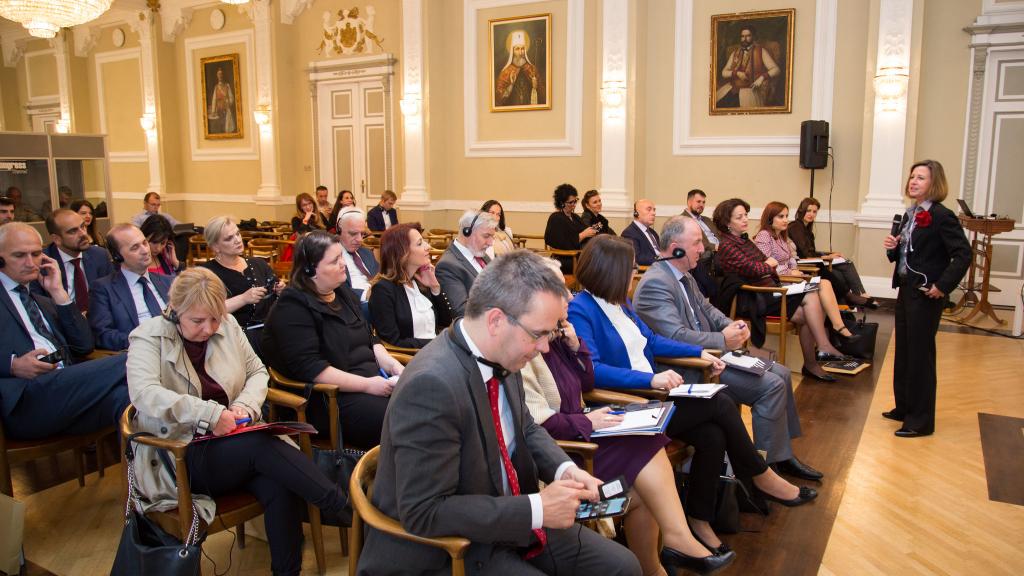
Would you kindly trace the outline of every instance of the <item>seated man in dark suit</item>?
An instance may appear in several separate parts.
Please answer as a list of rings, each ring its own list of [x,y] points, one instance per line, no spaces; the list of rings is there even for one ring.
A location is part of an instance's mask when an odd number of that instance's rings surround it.
[[[363,245],[363,240],[366,229],[366,220],[362,211],[354,207],[347,207],[340,211],[337,221],[337,230],[342,242],[343,254],[347,270],[347,278],[345,282],[362,301],[366,300],[365,294],[371,279],[379,272],[379,264],[373,255],[373,251]]]
[[[52,243],[43,251],[46,255],[58,262],[62,284],[80,311],[87,312],[90,304],[90,288],[98,279],[108,275],[113,271],[108,252],[104,248],[93,245],[83,218],[76,212],[63,208],[50,213],[44,221]],[[45,295],[45,290],[37,283],[32,286],[38,294]]]
[[[634,243],[636,264],[642,266],[650,266],[658,256],[659,248],[658,249],[659,237],[653,227],[656,219],[656,207],[652,201],[645,199],[641,199],[634,204],[634,221],[622,231],[622,237],[630,239]]]
[[[700,263],[691,270],[691,274],[697,282],[703,294],[713,301],[717,295],[717,286],[712,277],[714,275],[713,264],[714,253],[717,249],[719,244],[718,231],[712,220],[703,214],[706,204],[706,195],[701,189],[691,189],[687,195],[687,207],[681,215],[695,220],[701,230],[704,249],[700,259]]]
[[[95,283],[89,320],[99,348],[111,350],[123,350],[128,348],[128,336],[143,320],[160,315],[166,304],[172,279],[162,274],[150,274],[148,270],[152,257],[149,245],[140,229],[131,224],[118,224],[109,231],[106,237],[109,249],[118,267],[113,273]]]
[[[641,319],[659,335],[686,343],[725,350],[739,349],[749,336],[749,328],[742,322],[735,322],[720,312],[700,293],[696,282],[689,272],[698,264],[703,248],[700,226],[691,218],[676,215],[667,222],[661,234],[661,256],[666,259],[653,265],[643,276],[634,293],[634,307]],[[736,401],[751,406],[755,448],[767,452],[767,462],[778,472],[818,481],[824,475],[801,462],[793,454],[790,440],[801,435],[801,427],[793,393],[790,370],[776,362],[762,377],[728,367],[720,376],[720,382],[729,386],[723,391]],[[702,374],[694,369],[686,369],[683,374],[686,382],[701,382]]]
[[[120,355],[76,364],[74,359],[88,354],[93,350],[93,340],[87,323],[61,284],[57,262],[42,253],[42,240],[35,228],[15,221],[0,227],[0,303],[0,413],[7,436],[19,439],[38,439],[60,434],[80,434],[93,431],[115,423],[129,402],[126,380],[125,355]],[[28,285],[38,279],[48,297],[30,293]]]
[[[461,536],[473,541],[464,558],[474,574],[641,574],[639,563],[623,546],[573,522],[580,500],[596,500],[599,481],[576,466],[526,410],[520,369],[534,356],[548,350],[549,335],[555,332],[565,308],[566,292],[563,281],[533,253],[518,250],[493,261],[479,276],[466,307],[466,316],[416,354],[394,389],[383,426],[380,455],[372,502],[385,514],[396,519],[411,533],[426,537]],[[370,528],[356,574],[442,574],[450,572],[447,554],[435,548],[400,540]],[[549,483],[539,491],[539,480]]]
[[[443,292],[447,295],[453,318],[462,317],[470,289],[477,276],[491,260],[486,250],[493,245],[495,230],[498,223],[496,218],[487,212],[470,210],[464,213],[460,219],[458,233],[438,262],[435,273]]]
[[[381,195],[381,198],[378,204],[369,210],[367,214],[367,225],[371,231],[381,232],[398,223],[397,211],[395,210],[394,206],[397,201],[397,196],[392,190],[384,190]]]

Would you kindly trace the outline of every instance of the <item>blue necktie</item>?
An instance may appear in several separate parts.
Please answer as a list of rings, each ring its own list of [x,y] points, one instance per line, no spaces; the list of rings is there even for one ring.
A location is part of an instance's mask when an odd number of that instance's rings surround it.
[[[54,335],[47,326],[44,320],[36,302],[30,295],[28,289],[23,285],[19,285],[15,289],[18,293],[23,306],[28,314],[30,322],[37,333],[51,343],[55,350],[60,350],[61,346]]]
[[[148,310],[152,317],[160,316],[162,312],[160,306],[152,292],[149,286],[149,280],[145,277],[140,277],[138,283],[142,286],[144,301]]]

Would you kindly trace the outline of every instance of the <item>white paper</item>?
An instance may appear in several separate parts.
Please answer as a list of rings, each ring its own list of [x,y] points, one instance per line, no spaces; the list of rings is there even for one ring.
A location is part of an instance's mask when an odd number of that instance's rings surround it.
[[[753,356],[744,355],[738,356],[732,353],[722,355],[721,359],[728,364],[748,368],[756,368],[760,360]]]
[[[624,420],[620,423],[614,426],[600,429],[599,432],[604,433],[622,431],[627,431],[635,429],[649,428],[657,425],[665,407],[660,407],[634,411],[628,411],[623,414]]]
[[[809,258],[805,259],[798,259],[797,262],[799,264],[803,264],[807,265],[812,264],[824,264],[824,260],[821,258]]]
[[[669,393],[669,397],[686,397],[709,398],[726,386],[722,384],[706,383],[684,384],[672,389]]]
[[[845,258],[841,257],[837,257],[832,260],[833,265],[846,263],[847,261]]]

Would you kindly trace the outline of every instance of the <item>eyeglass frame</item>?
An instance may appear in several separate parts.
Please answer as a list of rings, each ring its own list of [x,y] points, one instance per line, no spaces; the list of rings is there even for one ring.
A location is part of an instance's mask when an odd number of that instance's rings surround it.
[[[535,343],[546,337],[550,343],[561,337],[565,337],[566,333],[560,319],[556,328],[552,330],[542,331],[538,333],[523,326],[516,317],[502,310],[503,313],[509,322],[523,330],[531,339]]]

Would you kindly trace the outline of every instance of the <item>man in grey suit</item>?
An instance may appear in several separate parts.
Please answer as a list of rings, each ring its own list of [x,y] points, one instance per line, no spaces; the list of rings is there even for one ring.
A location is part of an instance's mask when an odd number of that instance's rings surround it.
[[[473,541],[465,556],[468,573],[493,575],[564,574],[640,575],[641,571],[635,556],[619,544],[573,522],[580,500],[596,500],[599,481],[574,465],[543,428],[535,423],[526,407],[520,369],[534,356],[545,351],[564,309],[566,294],[563,282],[537,255],[519,250],[494,261],[475,281],[463,318],[421,350],[410,363],[394,389],[383,425],[379,460],[372,500],[383,513],[396,519],[411,533],[425,537],[461,536]],[[420,574],[447,574],[450,570],[448,555],[442,550],[398,539],[370,528],[357,570],[359,575]],[[549,482],[543,490],[538,490],[538,480]]]
[[[487,212],[471,210],[464,213],[459,221],[459,228],[456,238],[449,246],[437,264],[435,274],[452,308],[453,316],[458,317],[463,315],[470,290],[477,276],[491,260],[486,251],[493,245],[495,230],[498,224],[497,219]]]
[[[660,238],[661,260],[653,265],[643,276],[634,293],[634,306],[639,316],[658,334],[680,341],[712,348],[731,350],[741,347],[749,336],[749,328],[739,321],[733,321],[714,307],[700,292],[690,272],[697,264],[704,249],[700,226],[691,218],[677,216],[667,221]],[[720,382],[729,386],[724,391],[738,402],[751,406],[755,446],[767,452],[767,461],[776,471],[812,480],[821,480],[823,474],[800,462],[793,453],[790,440],[801,435],[801,427],[793,393],[790,370],[777,362],[762,377],[728,367],[720,376]],[[694,369],[683,375],[690,381],[700,381],[701,375]]]

